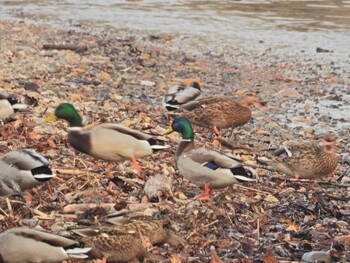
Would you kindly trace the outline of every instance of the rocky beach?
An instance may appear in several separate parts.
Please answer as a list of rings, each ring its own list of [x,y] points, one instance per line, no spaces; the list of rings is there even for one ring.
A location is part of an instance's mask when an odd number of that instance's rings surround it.
[[[68,28],[5,19],[0,21],[0,89],[12,94],[22,102],[30,105],[26,111],[14,114],[0,126],[0,154],[31,147],[50,159],[56,178],[51,181],[52,196],[43,185],[26,192],[26,204],[21,198],[11,197],[11,212],[4,199],[0,199],[0,232],[15,226],[35,227],[70,237],[70,229],[80,225],[99,225],[102,218],[108,214],[125,209],[135,209],[165,220],[168,229],[177,233],[186,241],[186,245],[179,247],[163,244],[148,247],[152,253],[164,257],[164,262],[269,262],[299,262],[306,252],[323,251],[324,262],[350,262],[350,174],[349,170],[350,126],[350,85],[349,68],[350,52],[341,53],[321,46],[308,51],[297,48],[291,53],[262,42],[258,48],[226,45],[217,49],[212,45],[197,42],[189,35],[120,30],[113,28],[95,31],[84,25]],[[238,96],[248,91],[256,93],[267,105],[262,109],[252,107],[252,119],[245,125],[235,129],[233,142],[229,140],[230,130],[223,130],[223,139],[217,139],[211,130],[199,128],[196,133],[196,145],[213,148],[234,156],[256,167],[257,181],[214,191],[212,199],[208,202],[192,199],[203,190],[180,176],[174,162],[174,154],[181,139],[179,135],[162,136],[167,127],[162,101],[167,88],[184,80],[196,80],[200,82],[203,96]],[[72,103],[81,114],[86,126],[107,122],[117,122],[129,127],[160,136],[171,148],[139,160],[143,177],[137,177],[131,161],[113,163],[113,179],[105,175],[107,163],[76,151],[67,142],[66,121],[45,123],[44,118],[63,102]],[[333,177],[316,179],[314,188],[309,187],[311,180],[299,180],[287,177],[260,165],[258,158],[265,156],[265,150],[297,142],[320,142],[323,135],[330,132],[336,135],[339,163]],[[145,198],[145,182],[155,176],[170,178],[171,183],[160,200]],[[99,262],[98,258],[87,262]]]

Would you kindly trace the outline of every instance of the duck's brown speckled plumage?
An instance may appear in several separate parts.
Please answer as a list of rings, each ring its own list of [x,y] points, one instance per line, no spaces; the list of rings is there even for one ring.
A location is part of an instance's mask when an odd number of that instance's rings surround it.
[[[335,136],[328,134],[324,136],[324,142],[321,144],[307,143],[299,144],[295,144],[279,149],[274,152],[275,158],[271,163],[276,169],[278,171],[287,175],[288,176],[297,178],[314,179],[330,174],[336,169],[338,160],[334,145],[335,145]]]
[[[147,262],[158,262],[164,258],[154,255],[146,250],[142,243],[142,240],[138,237],[132,234],[121,232],[115,229],[111,228],[93,228],[91,229],[79,229],[72,231],[75,233],[82,236],[81,240],[84,244],[92,249],[90,253],[92,257],[97,258],[106,258],[107,262],[143,262],[145,259],[152,260]]]
[[[91,254],[96,258],[106,257],[108,262],[138,262],[143,260],[149,254],[143,246],[141,240],[131,235],[127,234],[123,234],[115,232],[109,231],[111,232],[96,235],[96,236],[87,237],[83,237],[82,240],[86,245],[92,248]]]
[[[128,233],[132,234],[137,237],[146,237],[152,245],[157,244],[163,243],[167,243],[174,247],[179,246],[185,246],[185,241],[180,236],[173,233],[169,230],[164,228],[164,221],[155,219],[153,217],[144,215],[140,216],[127,215],[119,222],[119,218],[115,218],[111,217],[106,220],[113,225],[108,226],[108,229],[112,229],[119,232]]]
[[[256,95],[252,94],[247,94],[240,100],[235,99],[231,98],[221,97],[213,97],[200,99],[195,101],[188,104],[183,105],[182,108],[176,111],[176,115],[180,115],[184,116],[189,119],[191,123],[202,127],[211,128],[215,127],[219,129],[228,128],[232,128],[241,126],[245,124],[250,120],[251,116],[251,111],[249,106],[255,103],[260,103]]]

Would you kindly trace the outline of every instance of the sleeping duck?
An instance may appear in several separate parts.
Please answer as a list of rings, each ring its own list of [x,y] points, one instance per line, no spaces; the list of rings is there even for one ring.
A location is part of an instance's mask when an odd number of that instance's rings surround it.
[[[0,120],[4,120],[5,119],[18,110],[25,110],[28,106],[25,104],[18,103],[18,101],[10,96],[10,95],[2,91],[0,91]]]
[[[175,110],[181,107],[181,105],[185,104],[195,99],[200,95],[201,91],[201,90],[200,86],[198,82],[194,81],[187,87],[182,83],[173,86],[168,89],[164,97],[163,104],[165,108],[169,111]]]
[[[40,263],[44,262],[61,263],[62,261],[74,258],[82,259],[87,257],[86,253],[92,249],[88,248],[80,248],[81,244],[77,241],[43,231],[21,227],[9,229],[0,234],[0,262],[5,263],[21,263],[25,262]]]
[[[49,161],[44,157],[35,151],[31,149],[22,149],[24,150],[14,151],[10,152],[0,157],[0,196],[18,195],[22,195],[22,191],[32,188],[41,184],[47,183],[54,175],[50,167]]]

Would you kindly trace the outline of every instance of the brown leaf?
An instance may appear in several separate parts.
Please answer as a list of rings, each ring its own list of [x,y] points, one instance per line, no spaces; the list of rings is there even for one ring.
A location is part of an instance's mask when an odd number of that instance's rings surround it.
[[[214,246],[211,246],[211,263],[223,263],[223,262],[219,257],[217,254]]]
[[[263,257],[264,263],[277,263],[277,260],[275,254],[271,251],[267,251],[264,255]]]
[[[343,236],[339,236],[335,237],[335,241],[342,243],[350,243],[350,235],[345,235]]]
[[[85,97],[81,94],[74,94],[76,93],[70,95],[70,96],[72,100],[78,101],[82,101],[84,98]]]
[[[300,226],[297,225],[293,222],[288,219],[282,218],[283,219],[279,219],[283,222],[289,225],[288,226],[286,229],[286,231],[298,231],[300,230]]]
[[[49,139],[48,141],[47,141],[50,147],[54,149],[58,148],[57,147],[57,146],[54,141]]]
[[[35,132],[33,131],[34,132],[30,132],[29,131],[28,136],[31,140],[39,139],[40,136]]]
[[[176,254],[172,254],[170,259],[171,261],[171,263],[181,263],[181,261],[178,255]]]

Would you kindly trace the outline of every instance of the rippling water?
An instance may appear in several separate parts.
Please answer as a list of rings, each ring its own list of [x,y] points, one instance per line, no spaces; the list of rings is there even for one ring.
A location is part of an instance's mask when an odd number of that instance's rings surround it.
[[[273,27],[297,31],[320,30],[350,30],[350,0],[321,1],[293,0],[250,0],[237,1],[231,0],[201,1],[175,0],[171,1],[149,0],[138,1],[116,0],[77,0],[73,1],[63,0],[17,1],[0,1],[2,13],[9,12],[21,12],[25,14],[51,17],[61,19],[84,20],[97,21],[103,24],[108,24],[118,27],[126,27],[138,29],[159,30],[165,31],[174,30],[181,32],[192,30],[207,32],[215,32],[219,29],[228,31],[266,29]]]
[[[320,0],[316,1],[300,0],[222,0],[208,1],[170,0],[166,1],[158,0],[129,1],[125,0],[78,0],[4,1],[0,0],[0,17],[16,16],[19,18],[24,17],[47,22],[49,19],[53,23],[71,24],[84,23],[97,27],[111,26],[116,28],[153,31],[167,33],[195,34],[213,39],[218,43],[224,43],[235,45],[251,43],[256,44],[264,42],[269,46],[284,46],[308,50],[309,47],[313,50],[319,46],[326,49],[337,50],[341,53],[349,52],[350,34],[350,0]]]

